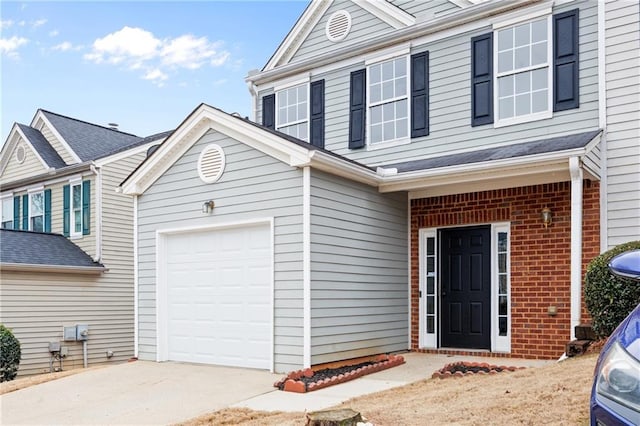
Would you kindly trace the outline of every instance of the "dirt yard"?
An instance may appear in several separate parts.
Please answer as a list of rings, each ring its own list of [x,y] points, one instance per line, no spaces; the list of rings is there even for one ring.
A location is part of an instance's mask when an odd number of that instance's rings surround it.
[[[590,354],[543,367],[532,368],[489,376],[479,375],[445,379],[428,379],[405,386],[349,400],[339,408],[347,407],[359,412],[370,422],[377,426],[388,425],[523,425],[588,425],[590,388],[597,354]],[[186,426],[217,425],[305,425],[305,413],[277,413],[257,412],[246,409],[226,409],[182,423]]]

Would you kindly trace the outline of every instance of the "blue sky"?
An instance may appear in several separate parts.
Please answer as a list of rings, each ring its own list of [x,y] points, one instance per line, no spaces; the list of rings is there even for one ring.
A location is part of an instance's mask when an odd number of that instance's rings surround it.
[[[309,3],[305,0],[255,1],[205,1],[183,2],[145,1],[121,2],[56,2],[8,2],[3,0],[0,4],[0,88],[1,144],[5,141],[14,122],[29,124],[38,108],[102,125],[117,123],[120,130],[142,136],[175,128],[201,102],[207,103],[227,111],[250,115],[251,100],[244,78],[251,69],[262,68]]]

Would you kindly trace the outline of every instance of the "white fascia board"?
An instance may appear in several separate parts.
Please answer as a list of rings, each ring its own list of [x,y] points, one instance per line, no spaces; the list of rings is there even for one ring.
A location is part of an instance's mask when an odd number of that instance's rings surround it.
[[[333,2],[333,0],[312,0],[296,23],[264,67],[262,71],[268,71],[274,69],[283,62],[288,62],[301,45],[306,38]]]
[[[383,182],[383,178],[373,171],[363,166],[342,160],[320,151],[312,151],[310,157],[310,165],[314,168],[328,173],[372,186],[377,187]]]
[[[389,192],[405,190],[417,190],[421,188],[469,182],[477,182],[483,180],[492,180],[545,172],[549,173],[567,170],[568,165],[567,161],[570,157],[584,155],[584,148],[564,151],[556,153],[527,156],[514,159],[507,159],[471,164],[467,164],[424,170],[413,172],[401,173],[396,176],[386,176],[379,188],[380,192]]]
[[[240,141],[245,144],[292,166],[297,166],[308,163],[310,150],[285,140],[281,137],[207,105],[203,104],[196,109],[158,148],[151,157],[140,166],[121,186],[124,193],[131,195],[140,195],[167,170],[192,146],[210,129]]]
[[[108,268],[104,267],[83,267],[75,266],[53,265],[30,264],[14,263],[0,263],[0,271],[32,272],[60,273],[69,274],[75,274],[98,275],[108,271]]]
[[[146,152],[149,148],[162,142],[165,139],[159,139],[147,143],[142,145],[137,146],[133,148],[119,152],[110,156],[99,159],[94,161],[95,167],[101,167],[108,164],[127,158],[131,156],[136,155],[142,152]]]
[[[353,0],[355,4],[356,4],[370,13],[379,18],[396,29],[400,29],[415,24],[415,17],[389,2],[385,0]]]
[[[38,120],[38,118],[42,120],[64,148],[68,153],[77,163],[81,163],[82,161],[80,158],[70,146],[59,133],[55,127],[51,123],[39,108],[31,124],[32,128]]]
[[[341,61],[348,60],[356,56],[406,42],[410,42],[415,45],[414,41],[418,38],[433,35],[439,32],[447,32],[447,36],[469,31],[465,24],[476,22],[486,26],[492,25],[486,20],[502,13],[536,4],[542,0],[514,0],[512,1],[486,1],[429,21],[420,22],[410,26],[337,49],[326,54],[291,64],[267,67],[260,72],[246,77],[246,81],[261,86],[265,83],[309,70],[314,70]],[[455,31],[456,27],[460,27],[459,31]]]

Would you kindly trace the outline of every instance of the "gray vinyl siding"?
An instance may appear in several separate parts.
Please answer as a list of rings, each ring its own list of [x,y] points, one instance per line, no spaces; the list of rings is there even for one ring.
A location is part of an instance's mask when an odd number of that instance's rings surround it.
[[[605,5],[606,86],[607,100],[607,190],[608,246],[611,247],[631,240],[640,240],[640,51],[640,40],[639,3],[630,1],[607,1]]]
[[[430,19],[461,9],[449,0],[390,0],[391,3],[416,17],[417,22],[418,22]]]
[[[363,41],[378,35],[393,31],[393,27],[367,11],[361,7],[355,2],[344,0],[336,0],[328,9],[323,16],[309,34],[292,58],[290,62],[293,63],[328,53],[339,47]],[[333,13],[340,10],[346,10],[351,16],[351,28],[349,34],[342,40],[338,42],[330,42],[326,36],[325,29],[327,21]]]
[[[379,194],[376,189],[313,170],[311,183],[311,365],[356,357],[408,349],[409,344],[408,335],[407,219],[406,194]]]
[[[197,142],[139,198],[138,211],[139,263],[139,355],[141,359],[156,360],[156,234],[158,230],[232,223],[241,221],[274,218],[274,277],[275,371],[282,372],[302,367],[303,322],[302,261],[302,172],[233,139],[210,130]],[[226,159],[225,171],[218,182],[204,185],[197,173],[198,158],[203,148],[214,142],[224,149]],[[202,202],[212,198],[215,202],[214,214],[204,216],[201,212]]]
[[[13,152],[9,153],[9,159],[0,179],[0,184],[4,185],[10,182],[43,174],[47,171],[41,161],[35,155],[30,145],[26,143],[21,139],[21,141],[14,148]],[[22,163],[18,163],[15,156],[18,146],[23,146],[26,154],[25,159]]]
[[[597,43],[597,2],[584,1],[568,3],[554,9],[555,14],[576,8],[580,8],[579,38],[580,108],[553,113],[553,118],[495,128],[493,124],[471,127],[471,95],[470,82],[471,60],[470,41],[472,37],[493,31],[490,26],[420,45],[412,44],[411,54],[429,51],[430,94],[429,105],[430,133],[427,137],[416,138],[405,144],[373,149],[367,148],[348,150],[349,120],[349,81],[351,72],[365,68],[364,61],[352,63],[341,68],[322,73],[312,73],[312,80],[325,79],[325,147],[334,152],[368,165],[377,165],[442,155],[452,152],[506,145],[550,137],[598,129],[598,66]],[[261,90],[259,96],[269,93],[266,88]],[[258,121],[262,111],[257,111]]]

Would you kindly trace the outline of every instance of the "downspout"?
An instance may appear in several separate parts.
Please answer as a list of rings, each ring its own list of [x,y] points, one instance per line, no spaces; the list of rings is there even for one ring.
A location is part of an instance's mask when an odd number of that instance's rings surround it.
[[[582,230],[583,208],[583,171],[578,157],[571,157],[569,160],[569,168],[571,180],[571,250],[570,273],[571,295],[571,340],[575,340],[575,326],[579,325],[581,321],[581,311],[582,306],[581,302],[582,284]]]
[[[95,213],[96,237],[96,244],[95,255],[93,259],[96,262],[101,262],[102,258],[102,188],[102,183],[101,168],[96,167],[94,163],[90,163],[90,170],[96,175],[95,206],[96,204]]]
[[[303,167],[303,236],[303,329],[303,368],[311,368],[311,270],[311,246],[310,242],[311,234],[311,208],[310,204],[311,198],[310,189],[311,173],[310,166]]]
[[[138,309],[139,311],[138,288],[139,280],[138,265],[139,265],[138,254],[138,195],[133,195],[133,255],[134,265],[133,269],[134,275],[134,357],[139,358],[139,316]]]
[[[251,95],[252,99],[251,111],[251,115],[250,117],[251,121],[256,122],[258,106],[257,91],[257,86],[251,81],[247,81],[247,86]]]

